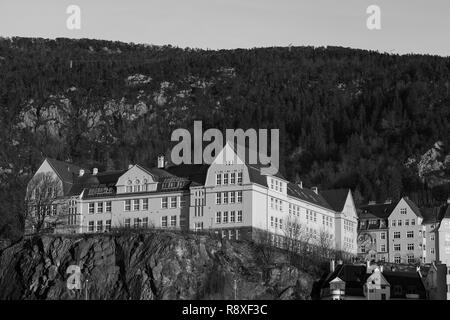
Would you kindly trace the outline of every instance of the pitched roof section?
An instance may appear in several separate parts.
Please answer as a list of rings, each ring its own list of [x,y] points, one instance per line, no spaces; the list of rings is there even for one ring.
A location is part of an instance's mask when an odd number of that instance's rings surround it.
[[[382,204],[371,204],[362,206],[358,209],[360,209],[359,218],[372,218],[387,219],[393,210],[396,206],[397,203],[384,203]]]
[[[363,286],[367,279],[371,275],[366,273],[366,265],[360,265],[342,264],[336,266],[335,271],[329,274],[323,283],[322,288],[328,288],[330,282],[337,277],[346,282],[345,291],[347,296],[364,296]]]
[[[403,199],[413,211],[418,217],[422,217],[422,214],[420,210],[414,202],[407,197],[403,197]]]
[[[326,201],[333,209],[334,210],[338,212],[342,212],[347,198],[350,191],[350,189],[330,189],[332,190],[328,190],[320,191],[320,193]]]
[[[79,166],[71,163],[58,160],[49,158],[46,158],[46,159],[57,174],[61,179],[65,182],[73,183],[74,177],[78,177],[80,169],[84,169]],[[86,173],[89,170],[85,170]]]
[[[172,166],[165,169],[168,173],[178,177],[182,177],[186,178],[199,185],[203,185],[205,184],[207,172],[209,168],[209,165],[203,164],[180,164],[182,165]]]
[[[307,188],[301,188],[296,184],[289,182],[287,188],[287,194],[292,197],[307,202],[332,210],[334,209],[328,204],[328,203],[322,196],[319,192],[319,195],[312,190]]]

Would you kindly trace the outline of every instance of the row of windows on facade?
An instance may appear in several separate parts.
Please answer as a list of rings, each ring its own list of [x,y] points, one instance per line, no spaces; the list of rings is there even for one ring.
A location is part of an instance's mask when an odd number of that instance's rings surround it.
[[[162,216],[160,219],[160,227],[165,228],[169,227],[173,227],[174,228],[178,226],[177,220],[178,221],[176,214],[171,216]],[[143,218],[134,218],[133,221],[133,227],[136,228],[148,228],[149,224],[148,216]],[[124,224],[125,228],[130,228],[131,226],[131,218],[127,218],[124,220]]]
[[[393,238],[396,239],[401,239],[401,233],[400,231],[396,231],[394,232],[393,233]],[[406,234],[406,238],[414,238],[414,231],[407,231]],[[426,232],[421,230],[419,230],[419,236],[425,238],[426,238]],[[434,241],[435,239],[434,234],[430,234],[430,240]],[[385,239],[385,233],[382,233],[381,236],[382,236],[381,239]]]
[[[407,262],[410,264],[414,263],[418,260],[416,259],[421,259],[419,258],[415,258],[414,255],[408,255],[407,258]],[[395,256],[394,259],[394,263],[399,264],[402,262],[402,258],[399,256]],[[381,256],[380,259],[382,262],[386,262],[386,258],[385,256]],[[371,256],[372,259],[375,259],[377,255],[373,254]],[[422,259],[425,264],[425,257],[422,258]]]
[[[46,205],[38,206],[34,206],[34,210],[37,214],[42,215],[49,216],[53,216],[57,214],[57,205],[55,204],[51,205]]]
[[[285,183],[276,179],[271,178],[270,185],[270,189],[273,190],[283,193],[286,189],[285,185],[286,185]]]
[[[216,195],[216,204],[226,204],[231,203],[229,204],[236,203],[242,203],[242,191],[232,191],[228,192],[217,192]]]
[[[111,212],[112,210],[112,203],[111,201],[108,201],[104,202],[90,202],[89,205],[89,213],[92,214],[96,212],[99,213],[107,212]]]
[[[354,243],[353,238],[344,236],[344,249],[353,249],[354,247]]]
[[[352,221],[344,220],[344,230],[350,232],[354,232],[354,223]]]
[[[220,232],[222,238],[226,238],[230,240],[236,239],[234,240],[240,240],[240,231],[239,229],[233,230],[235,229],[225,229],[220,231],[216,229],[215,234],[217,234],[218,236],[219,232]],[[202,227],[203,229],[203,224]]]
[[[413,243],[409,243],[408,245],[407,243],[407,250],[409,251],[413,251],[415,250],[415,246]],[[401,244],[394,244],[393,246],[393,250],[396,251],[401,251]],[[380,252],[387,252],[386,250],[386,246],[385,244],[381,244],[380,247]],[[422,250],[426,250],[426,245],[424,244],[419,244],[419,246]],[[361,252],[364,253],[366,252],[366,248],[365,246],[361,246]],[[433,247],[430,248],[430,253],[433,254],[435,253],[435,248]]]
[[[237,181],[238,186],[242,184],[242,176],[243,178],[242,172],[233,172],[229,173],[217,173],[216,176],[216,185],[235,185]]]
[[[216,224],[220,224],[222,223],[224,224],[229,223],[233,223],[237,222],[239,223],[243,221],[242,211],[240,210],[238,211],[237,212],[237,217],[236,215],[236,211],[232,211],[228,212],[229,211],[220,212],[216,212]]]
[[[49,187],[44,190],[40,190],[45,188],[35,188],[32,192],[32,199],[49,198],[55,198],[58,194],[58,188],[56,187]]]
[[[414,219],[405,219],[404,221],[404,225],[407,226],[412,225],[413,227],[416,223],[416,220]],[[402,220],[391,220],[391,226],[393,227],[400,226],[398,227],[402,226]]]

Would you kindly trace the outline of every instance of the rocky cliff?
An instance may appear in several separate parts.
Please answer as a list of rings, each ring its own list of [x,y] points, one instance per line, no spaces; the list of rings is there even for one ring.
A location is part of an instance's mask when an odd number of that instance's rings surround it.
[[[211,238],[205,235],[182,234],[167,232],[152,232],[143,234],[135,233],[126,234],[70,236],[47,235],[23,240],[4,249],[0,254],[0,299],[86,299],[133,299],[234,299],[236,284],[237,299],[309,299],[313,281],[312,276],[289,264],[286,255],[279,251],[269,263],[263,263],[260,256],[261,250],[253,244],[241,241],[231,242]],[[69,276],[66,272],[70,265],[80,265],[82,290],[68,290],[66,283]]]

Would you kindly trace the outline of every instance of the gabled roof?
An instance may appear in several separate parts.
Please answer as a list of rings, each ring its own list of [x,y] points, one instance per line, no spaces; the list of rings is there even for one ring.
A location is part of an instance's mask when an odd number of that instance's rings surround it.
[[[206,180],[206,176],[210,165],[204,164],[182,164],[180,165],[172,166],[165,169],[166,171],[175,176],[182,177],[186,178],[200,185],[204,185]]]
[[[79,171],[84,168],[77,165],[71,163],[49,158],[44,159],[47,160],[51,167],[55,170],[56,174],[60,177],[63,182],[66,182],[73,183],[73,179],[79,175]],[[84,171],[87,172],[87,170]]]
[[[320,193],[326,201],[333,209],[334,210],[338,212],[342,212],[347,198],[350,191],[350,189],[333,189],[329,190],[326,190],[320,191]]]
[[[336,266],[335,271],[328,275],[323,283],[322,288],[328,288],[331,281],[338,277],[345,282],[345,291],[346,295],[351,296],[364,296],[363,290],[363,286],[367,279],[371,275],[366,273],[366,265],[341,264]]]
[[[422,214],[420,210],[414,202],[407,197],[403,197],[403,199],[408,205],[417,216],[422,218]]]
[[[426,290],[422,281],[422,279],[418,273],[418,272],[386,271],[382,273],[391,286],[391,298],[399,297],[403,297],[409,288],[414,288],[417,292],[422,300],[426,298]],[[395,286],[402,286],[402,294],[398,296],[395,295]]]
[[[384,203],[380,204],[372,204],[361,206],[359,212],[359,218],[372,218],[387,219],[393,210],[395,208],[397,203]]]

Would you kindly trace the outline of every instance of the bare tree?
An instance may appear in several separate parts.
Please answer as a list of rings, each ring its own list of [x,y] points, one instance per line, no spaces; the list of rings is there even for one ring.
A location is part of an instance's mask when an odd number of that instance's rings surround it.
[[[56,198],[62,194],[62,183],[50,172],[45,173],[37,173],[29,183],[27,188],[26,199],[25,225],[26,229],[36,232],[40,231],[49,224],[53,224],[58,222],[58,211]]]
[[[299,217],[293,214],[289,214],[289,216],[285,219],[285,223],[283,225],[282,230],[284,234],[284,246],[286,250],[290,253],[290,260],[296,259],[297,260],[301,258],[306,257],[311,249],[313,242],[313,234],[308,230],[307,226],[300,221]],[[302,258],[300,262],[303,263],[303,259]]]

